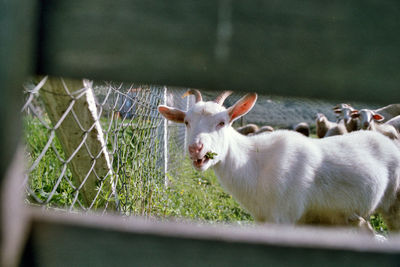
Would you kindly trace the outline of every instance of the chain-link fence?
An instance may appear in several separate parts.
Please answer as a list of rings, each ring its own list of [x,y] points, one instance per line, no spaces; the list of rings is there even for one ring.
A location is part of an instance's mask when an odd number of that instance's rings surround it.
[[[190,104],[191,98],[182,99],[183,89],[141,85],[130,85],[107,83],[93,83],[85,80],[81,81],[45,77],[27,82],[24,87],[26,100],[22,110],[24,114],[25,139],[27,146],[27,171],[26,178],[27,202],[42,204],[47,206],[73,209],[115,211],[128,215],[133,214],[148,215],[153,197],[164,188],[168,180],[166,173],[176,171],[184,157],[185,129],[183,125],[168,122],[161,117],[157,110],[158,104],[165,104],[186,110]]]

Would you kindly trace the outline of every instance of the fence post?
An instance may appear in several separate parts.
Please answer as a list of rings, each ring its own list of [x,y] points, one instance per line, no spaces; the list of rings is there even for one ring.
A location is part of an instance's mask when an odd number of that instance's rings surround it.
[[[186,156],[187,139],[187,130],[185,126],[184,142],[183,151],[183,155]],[[186,97],[186,112],[189,108],[190,104],[190,97]]]
[[[76,190],[81,193],[83,200],[88,208],[96,200],[101,189],[106,191],[110,200],[114,190],[112,171],[109,156],[107,152],[103,134],[99,120],[90,81],[74,80],[70,80],[59,78],[49,78],[40,91],[40,94],[57,136],[66,155],[66,161],[69,165],[76,186]],[[77,191],[76,199],[79,196]]]
[[[164,136],[163,135],[164,145],[164,176],[165,174],[164,182],[167,187],[169,185],[169,181],[167,176],[168,166],[168,120],[164,118],[163,117]],[[167,105],[167,88],[168,87],[164,86],[163,103],[163,105]]]

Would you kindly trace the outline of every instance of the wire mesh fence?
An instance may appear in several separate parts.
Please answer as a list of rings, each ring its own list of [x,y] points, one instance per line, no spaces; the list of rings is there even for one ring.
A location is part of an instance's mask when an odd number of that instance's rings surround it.
[[[185,129],[182,125],[166,122],[157,111],[158,104],[166,104],[175,106],[185,110],[190,104],[190,98],[182,99],[183,89],[156,86],[103,83],[94,84],[88,80],[76,81],[59,78],[45,78],[29,81],[24,85],[26,100],[23,108],[26,146],[28,167],[25,179],[27,195],[26,202],[70,209],[116,211],[126,215],[135,214],[148,215],[153,196],[160,196],[154,193],[163,190],[167,181],[166,176],[167,171],[175,171],[184,156]]]

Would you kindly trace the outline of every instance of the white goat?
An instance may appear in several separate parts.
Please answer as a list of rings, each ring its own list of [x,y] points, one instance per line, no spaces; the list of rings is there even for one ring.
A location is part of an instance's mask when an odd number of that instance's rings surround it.
[[[359,123],[359,119],[358,118],[354,118],[351,116],[351,112],[355,110],[351,105],[347,104],[338,104],[333,108],[334,112],[338,115],[338,119],[344,121],[344,124],[348,133],[349,132],[355,131],[360,129]]]
[[[317,135],[320,139],[321,138],[338,135],[342,135],[346,133],[347,133],[346,127],[345,126],[343,120],[338,122],[339,123],[329,121],[327,117],[323,114],[318,112],[316,122],[316,127]]]
[[[353,110],[351,114],[353,118],[358,118],[360,119],[361,129],[364,130],[370,130],[379,132],[384,135],[392,139],[399,139],[399,135],[395,127],[386,123],[385,124],[379,123],[383,121],[384,121],[384,117],[381,115],[369,109],[362,109],[360,110]]]
[[[399,134],[400,132],[400,115],[398,116],[397,116],[391,119],[384,124],[391,125],[396,129]]]
[[[399,115],[400,115],[400,104],[389,104],[391,105],[384,106],[384,107],[373,110],[374,112],[379,114],[383,116],[384,118],[381,122],[383,123]]]
[[[256,93],[249,93],[227,109],[221,105],[229,93],[224,93],[214,101],[204,102],[199,91],[190,89],[187,93],[196,95],[196,103],[187,112],[166,106],[159,106],[158,110],[166,118],[173,121],[186,124],[188,137],[188,151],[194,167],[202,172],[212,166],[222,185],[253,215],[256,221],[292,224],[311,223],[345,225],[367,225],[364,220],[375,211],[381,211],[390,230],[400,230],[400,199],[399,195],[400,173],[400,150],[391,140],[378,133],[370,131],[358,131],[346,135],[320,139],[308,138],[294,131],[280,130],[267,134],[248,137],[240,134],[231,127],[231,123],[251,110],[257,99]]]

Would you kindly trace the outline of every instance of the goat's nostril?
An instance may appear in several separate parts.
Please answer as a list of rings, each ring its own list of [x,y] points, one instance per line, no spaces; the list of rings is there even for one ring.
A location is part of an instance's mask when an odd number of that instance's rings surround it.
[[[203,144],[199,143],[201,144],[194,144],[189,146],[189,152],[192,153],[200,153],[203,147]]]

